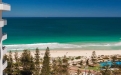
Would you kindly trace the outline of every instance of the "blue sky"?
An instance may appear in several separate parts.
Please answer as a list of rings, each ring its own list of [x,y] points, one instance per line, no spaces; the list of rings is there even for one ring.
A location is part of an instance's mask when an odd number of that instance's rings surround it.
[[[121,17],[121,0],[4,0],[2,1],[11,5],[11,11],[9,12],[4,12],[3,15],[5,17]]]

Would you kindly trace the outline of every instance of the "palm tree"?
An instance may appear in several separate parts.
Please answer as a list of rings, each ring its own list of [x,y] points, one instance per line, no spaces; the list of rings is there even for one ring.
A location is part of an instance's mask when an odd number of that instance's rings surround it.
[[[106,67],[105,65],[101,71],[99,71],[103,74],[101,75],[111,75],[111,73],[112,73],[110,68],[108,64]]]
[[[116,56],[112,56],[111,58],[114,63],[117,59],[117,57]]]

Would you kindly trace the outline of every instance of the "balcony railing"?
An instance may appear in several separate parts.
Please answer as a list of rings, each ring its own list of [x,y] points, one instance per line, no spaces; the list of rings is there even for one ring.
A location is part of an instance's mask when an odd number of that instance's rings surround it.
[[[4,56],[7,52],[7,50],[5,46],[2,47],[3,54]]]
[[[4,19],[4,25],[7,25],[7,20]]]
[[[4,3],[0,3],[0,10],[4,10],[7,11],[8,9],[8,12],[11,8],[9,4]]]
[[[7,34],[5,32],[2,37],[2,41],[7,39]]]
[[[3,62],[3,71],[7,66],[7,60],[6,60],[4,61]]]
[[[2,26],[7,25],[7,20],[0,20],[0,27],[4,27]]]

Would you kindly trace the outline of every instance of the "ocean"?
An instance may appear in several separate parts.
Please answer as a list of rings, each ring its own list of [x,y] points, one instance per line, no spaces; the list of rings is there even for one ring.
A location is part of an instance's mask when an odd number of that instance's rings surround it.
[[[28,49],[32,50],[36,48],[38,48],[42,50],[45,50],[47,46],[48,47],[52,50],[61,49],[59,50],[67,49],[89,50],[120,50],[121,48],[121,17],[4,17],[4,19],[7,19],[7,26],[6,24],[3,28],[3,32],[7,33],[8,37],[7,40],[3,41],[3,43],[7,48],[9,50],[21,50]]]

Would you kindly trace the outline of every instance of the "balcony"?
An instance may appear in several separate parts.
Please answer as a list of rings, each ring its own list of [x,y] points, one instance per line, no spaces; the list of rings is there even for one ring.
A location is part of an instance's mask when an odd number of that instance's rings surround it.
[[[5,46],[3,46],[3,48],[2,46],[3,54],[4,56],[7,52],[7,50]]]
[[[3,71],[7,66],[7,60],[6,60],[4,61],[3,62]]]
[[[11,8],[9,4],[4,3],[0,3],[0,10],[8,11],[12,9]]]
[[[2,39],[2,41],[7,39],[7,34],[3,34]]]
[[[7,20],[0,20],[0,27],[4,27],[2,26],[7,25]]]

